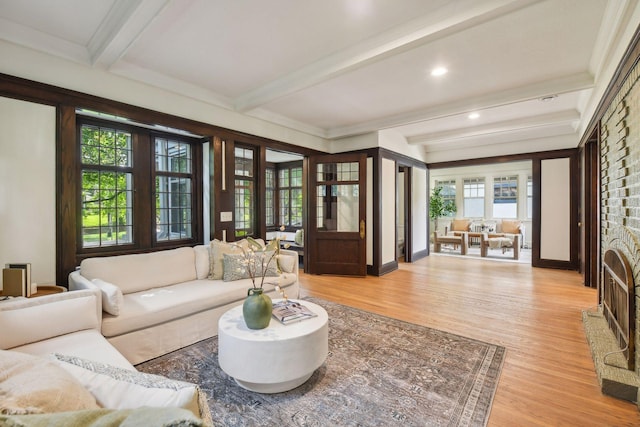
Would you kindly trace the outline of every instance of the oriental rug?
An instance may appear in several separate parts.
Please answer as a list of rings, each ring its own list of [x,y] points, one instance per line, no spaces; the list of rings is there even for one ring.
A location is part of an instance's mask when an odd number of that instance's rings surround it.
[[[393,319],[315,298],[306,298],[326,309],[329,316],[329,354],[326,361],[306,383],[291,391],[274,394],[261,394],[245,390],[219,368],[217,357],[217,336],[138,365],[139,370],[199,384],[207,396],[214,423],[222,426],[486,426],[505,355],[504,347]],[[256,363],[260,363],[260,355],[256,354]]]

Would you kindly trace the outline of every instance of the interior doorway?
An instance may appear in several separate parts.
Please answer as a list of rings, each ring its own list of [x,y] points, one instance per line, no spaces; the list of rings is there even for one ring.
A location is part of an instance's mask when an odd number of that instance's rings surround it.
[[[410,199],[409,189],[410,185],[411,168],[406,166],[399,166],[397,171],[396,188],[396,198],[397,202],[396,211],[396,262],[411,262],[410,240],[408,231],[410,227],[409,215],[410,211],[409,205]]]

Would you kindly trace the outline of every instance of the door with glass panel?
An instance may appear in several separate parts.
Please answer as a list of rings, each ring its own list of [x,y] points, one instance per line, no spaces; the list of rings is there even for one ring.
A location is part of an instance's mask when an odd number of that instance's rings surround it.
[[[309,273],[366,276],[366,238],[365,233],[366,199],[366,154],[341,154],[341,155],[311,156],[309,162],[310,169],[309,190],[309,231],[307,252],[309,261],[307,267]]]

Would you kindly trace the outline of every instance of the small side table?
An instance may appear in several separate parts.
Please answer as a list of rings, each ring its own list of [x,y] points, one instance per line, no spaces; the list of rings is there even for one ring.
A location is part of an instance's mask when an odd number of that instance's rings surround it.
[[[37,288],[37,292],[30,295],[29,298],[39,297],[41,296],[59,293],[66,292],[67,288],[62,286],[54,285],[39,285]]]
[[[323,364],[328,354],[328,315],[321,306],[305,301],[299,301],[318,316],[285,325],[273,318],[267,328],[259,330],[251,330],[245,324],[242,312],[242,305],[232,308],[219,318],[219,352],[218,356],[220,367],[243,388],[260,393],[279,393],[298,387],[308,380],[316,369]]]

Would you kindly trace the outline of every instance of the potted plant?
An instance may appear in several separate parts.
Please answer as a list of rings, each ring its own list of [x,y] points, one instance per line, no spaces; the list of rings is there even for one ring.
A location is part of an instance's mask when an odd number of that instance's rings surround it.
[[[440,217],[447,216],[456,212],[457,208],[454,201],[449,200],[445,200],[442,194],[442,187],[438,186],[433,189],[432,194],[429,201],[429,214],[430,218],[434,220],[435,231],[439,230],[438,229],[438,220]]]

